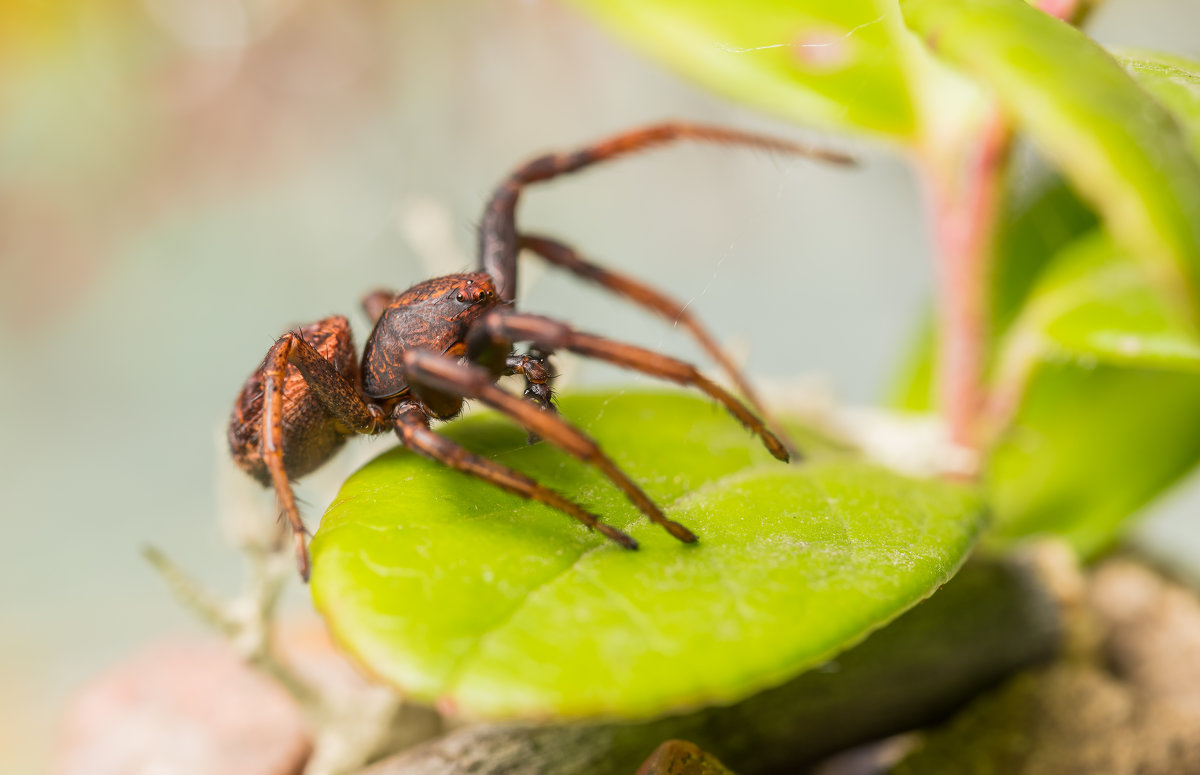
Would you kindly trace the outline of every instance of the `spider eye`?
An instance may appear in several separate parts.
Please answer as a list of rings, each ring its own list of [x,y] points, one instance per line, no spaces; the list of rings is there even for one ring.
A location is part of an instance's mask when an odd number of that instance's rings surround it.
[[[464,302],[465,298],[464,294],[460,292],[456,296],[456,300],[460,302]]]

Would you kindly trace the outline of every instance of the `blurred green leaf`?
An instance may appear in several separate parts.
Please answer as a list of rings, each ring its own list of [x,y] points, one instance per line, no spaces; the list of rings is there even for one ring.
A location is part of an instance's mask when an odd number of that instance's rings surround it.
[[[999,220],[989,287],[992,338],[998,341],[1021,312],[1044,270],[1071,243],[1088,234],[1108,245],[1106,258],[1096,254],[1097,243],[1081,240],[1077,268],[1080,273],[1093,269],[1106,275],[1107,297],[1111,300],[1115,271],[1139,286],[1137,293],[1127,295],[1087,335],[1093,343],[1071,342],[1074,334],[1085,335],[1078,316],[1100,311],[1102,300],[1075,311],[1053,326],[1060,349],[1082,353],[1084,357],[1111,355],[1111,362],[1139,362],[1150,367],[1163,350],[1152,341],[1140,345],[1137,336],[1155,334],[1154,326],[1168,326],[1181,340],[1157,344],[1188,349],[1192,346],[1185,322],[1178,321],[1162,302],[1154,303],[1152,290],[1134,267],[1126,265],[1119,271],[1103,265],[1114,260],[1114,248],[1097,232],[1098,220],[1061,177],[1053,176],[1034,185],[1030,191],[1011,193]],[[1175,56],[1149,51],[1121,50],[1121,62],[1173,113],[1200,154],[1200,64]],[[893,395],[893,403],[907,409],[928,411],[932,406],[930,396],[934,354],[932,327],[926,323]],[[1144,313],[1159,321],[1129,319],[1139,303]],[[1077,298],[1088,291],[1082,282],[1072,291]]]
[[[1200,166],[1174,118],[1131,77],[1110,55],[1074,27],[1049,16],[1019,0],[906,0],[902,5],[907,23],[937,52],[989,88],[1012,119],[1099,212],[1112,236],[1143,265],[1162,290],[1189,312],[1192,322],[1200,318]]]
[[[818,455],[802,465],[785,465],[769,457],[736,422],[703,400],[672,394],[618,394],[566,397],[562,413],[584,428],[669,512],[702,537],[697,545],[684,546],[644,520],[599,474],[545,444],[526,445],[524,433],[488,413],[447,426],[446,435],[531,475],[590,506],[642,543],[635,553],[611,544],[564,516],[399,449],[379,457],[347,481],[312,542],[314,600],[337,638],[369,671],[413,696],[474,717],[646,717],[705,704],[732,702],[821,663],[927,596],[954,573],[981,526],[981,511],[973,493],[953,485],[912,480],[835,454]]]
[[[918,132],[912,93],[907,78],[905,35],[896,0],[762,0],[750,3],[733,0],[574,0],[580,7],[652,56],[717,92],[797,122],[835,129],[870,132],[907,142]]]
[[[992,505],[996,514],[992,537],[1004,541],[1042,532],[1065,536],[1085,557],[1105,548],[1118,538],[1127,519],[1200,460],[1200,441],[1184,430],[1200,419],[1200,340],[1147,280],[1140,266],[1131,261],[1100,230],[1075,242],[1058,256],[1039,280],[1024,309],[1005,337],[998,389],[1024,396],[1014,423],[994,451],[988,469]]]
[[[988,542],[1003,544],[1033,535],[1052,534],[1066,538],[1083,557],[1092,556],[1110,546],[1122,533],[1129,517],[1193,467],[1200,456],[1200,435],[1189,430],[1200,426],[1200,374],[1109,366],[1082,368],[1075,364],[1043,363],[1034,371],[1020,411],[1009,431],[993,451],[986,470],[994,522]]]
[[[1037,187],[1032,194],[1010,196],[999,220],[989,280],[989,308],[993,341],[1005,332],[1024,307],[1030,293],[1044,270],[1062,250],[1079,238],[1095,230],[1099,222],[1094,212],[1083,203],[1061,177],[1054,175]]]
[[[1006,220],[997,255],[1014,259],[1009,281],[992,285],[995,301],[1020,312],[1008,325],[998,313],[997,366],[992,388],[1012,392],[1022,401],[1010,428],[996,445],[986,468],[993,519],[988,542],[998,545],[1044,533],[1066,538],[1084,557],[1109,547],[1125,531],[1129,518],[1200,461],[1200,444],[1178,431],[1200,415],[1200,341],[1145,276],[1143,268],[1126,257],[1101,230],[1087,228],[1095,221],[1063,187],[1053,184]],[[921,410],[920,397],[930,395],[929,378],[911,378],[906,382],[909,404]],[[920,362],[926,375],[933,371],[932,334],[928,335]],[[1034,252],[1040,260],[1021,259],[1021,250]]]
[[[1023,312],[1013,326],[1008,338],[1010,343],[1020,341],[1016,348],[1041,359],[1058,360],[1072,359],[1089,366],[1099,363],[1200,372],[1200,340],[1173,308],[1167,305],[1155,288],[1150,285],[1140,267],[1123,254],[1103,232],[1097,231],[1066,248],[1040,280]],[[1013,364],[1008,369],[1021,368],[1021,364]]]
[[[1175,115],[1189,139],[1193,153],[1200,157],[1200,63],[1181,57],[1160,52],[1120,48],[1117,52],[1120,60],[1144,88],[1151,92],[1163,105]]]
[[[899,411],[926,413],[934,411],[937,404],[936,388],[937,360],[936,328],[932,311],[920,323],[894,381],[889,390],[886,403],[890,407]]]

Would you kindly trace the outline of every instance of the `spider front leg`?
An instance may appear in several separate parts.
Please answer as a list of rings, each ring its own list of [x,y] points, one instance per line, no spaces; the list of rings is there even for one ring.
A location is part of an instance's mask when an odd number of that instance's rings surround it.
[[[787,462],[790,458],[789,450],[777,436],[737,398],[704,376],[691,364],[644,348],[577,331],[566,324],[540,316],[506,310],[497,310],[490,313],[474,326],[468,336],[468,357],[485,354],[499,342],[530,342],[544,350],[567,349],[585,356],[600,359],[619,366],[699,389],[719,402],[747,428],[758,435],[774,457]]]
[[[639,151],[683,140],[689,140],[742,146],[808,157],[836,164],[850,164],[854,161],[845,154],[779,138],[726,128],[681,122],[667,122],[622,133],[571,152],[550,154],[535,158],[514,170],[494,192],[485,209],[479,231],[480,269],[493,278],[500,299],[506,302],[514,301],[517,284],[517,259],[520,246],[515,219],[517,205],[524,189],[530,185],[574,172]]]
[[[601,450],[596,442],[556,413],[547,412],[528,402],[507,393],[496,386],[489,371],[471,363],[465,363],[429,351],[409,350],[402,356],[406,378],[420,398],[429,392],[442,397],[457,396],[479,400],[512,419],[528,431],[534,433],[600,471],[625,494],[628,499],[653,522],[660,525],[681,542],[691,543],[697,540],[695,535],[683,525],[669,519],[639,486],[635,483]]]
[[[358,369],[347,322],[338,316],[281,336],[269,350],[260,369],[252,375],[236,406],[230,428],[231,449],[236,463],[261,482],[272,485],[292,531],[298,568],[302,577],[307,580],[309,571],[304,528],[290,482],[320,466],[339,448],[348,434],[380,432],[387,424],[382,408],[364,401],[344,374],[356,377]]]
[[[523,498],[537,501],[562,511],[626,548],[635,549],[639,546],[636,541],[625,533],[603,522],[595,515],[554,491],[539,484],[531,478],[501,464],[468,451],[450,439],[435,433],[429,427],[429,417],[416,402],[408,401],[397,406],[392,415],[396,432],[406,447],[426,457],[479,478]]]

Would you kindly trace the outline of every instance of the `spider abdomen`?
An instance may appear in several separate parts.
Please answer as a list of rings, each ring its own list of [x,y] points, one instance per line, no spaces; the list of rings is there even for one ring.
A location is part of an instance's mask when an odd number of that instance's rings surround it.
[[[282,410],[284,468],[291,479],[299,478],[319,467],[341,447],[347,437],[337,420],[326,411],[296,366],[288,364],[284,382]],[[264,364],[260,364],[245,382],[232,410],[228,432],[228,439],[232,456],[237,466],[266,486],[272,482],[262,455],[263,372]],[[333,316],[300,328],[297,332],[337,369],[338,373],[354,384],[358,379],[352,334],[347,319],[341,316]]]

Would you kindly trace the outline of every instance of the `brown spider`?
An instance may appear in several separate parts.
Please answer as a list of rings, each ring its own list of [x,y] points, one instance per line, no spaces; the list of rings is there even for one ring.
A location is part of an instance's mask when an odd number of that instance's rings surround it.
[[[570,247],[549,238],[518,233],[514,214],[523,187],[645,148],[683,139],[739,144],[848,164],[847,156],[782,140],[726,129],[683,123],[666,123],[624,133],[572,153],[545,155],[518,168],[498,187],[487,205],[480,227],[480,271],[425,280],[403,292],[375,291],[362,300],[373,327],[359,363],[345,317],[331,316],[280,336],[245,384],[234,406],[227,437],[235,464],[266,486],[273,486],[293,532],[298,568],[306,580],[309,569],[304,530],[289,482],[319,468],[352,434],[379,434],[393,428],[405,446],[418,453],[485,480],[505,490],[555,507],[627,548],[637,548],[635,540],[577,504],[519,472],[475,454],[430,429],[431,419],[448,420],[460,414],[465,398],[482,401],[538,436],[599,469],[651,520],[685,543],[697,539],[685,526],[668,519],[652,500],[583,433],[555,412],[547,356],[560,348],[696,388],[720,402],[781,460],[789,460],[789,449],[746,405],[685,362],[645,349],[575,330],[565,323],[514,310],[518,254],[524,249],[686,327],[761,415],[770,421],[746,379],[684,305],[639,282],[586,261]],[[501,375],[523,375],[525,401],[494,385]],[[521,341],[533,348],[521,355],[512,348]]]

